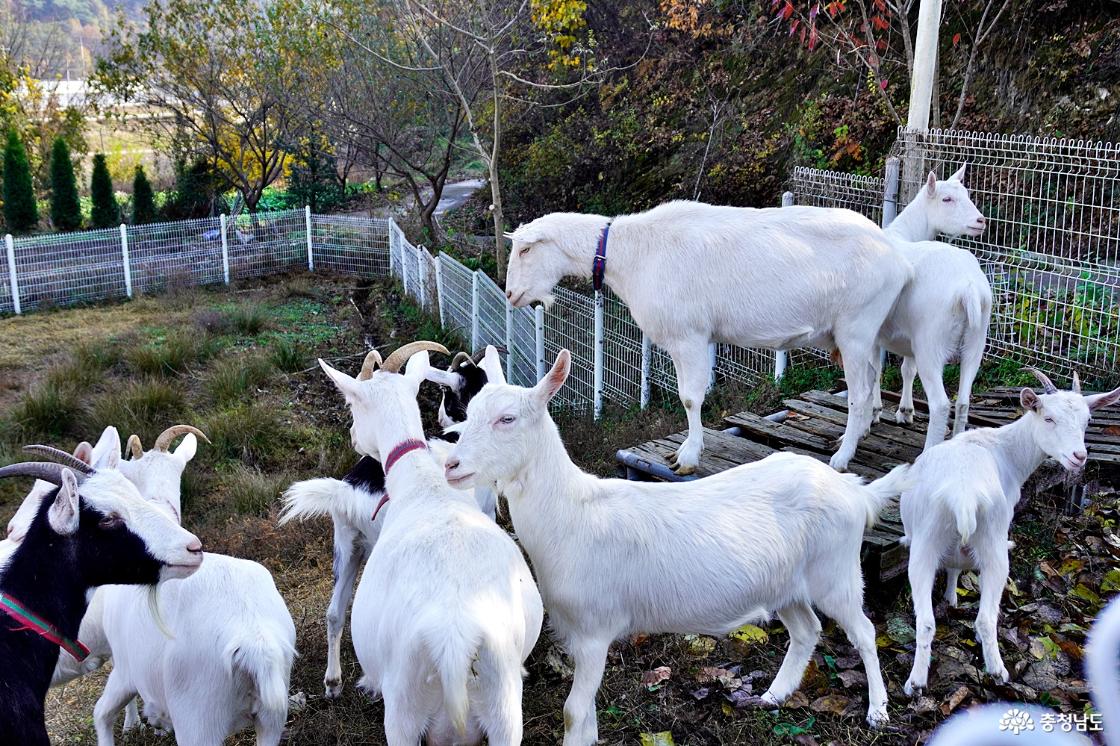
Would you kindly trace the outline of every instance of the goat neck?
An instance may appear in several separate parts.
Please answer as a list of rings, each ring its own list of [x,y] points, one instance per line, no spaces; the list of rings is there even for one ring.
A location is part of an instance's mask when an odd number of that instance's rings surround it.
[[[937,234],[929,226],[924,206],[921,202],[925,198],[920,193],[902,212],[901,211],[884,231],[890,236],[905,241],[913,242],[927,240],[936,240]]]
[[[1037,445],[1032,432],[1035,424],[1031,419],[1035,416],[1028,412],[1018,419],[993,431],[992,448],[999,454],[998,461],[1003,477],[1020,487],[1046,458],[1046,453]]]

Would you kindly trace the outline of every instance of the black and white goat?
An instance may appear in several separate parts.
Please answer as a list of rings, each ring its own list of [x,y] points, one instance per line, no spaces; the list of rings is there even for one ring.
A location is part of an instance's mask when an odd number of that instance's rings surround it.
[[[328,515],[332,518],[334,535],[332,596],[327,613],[328,662],[324,679],[325,695],[329,698],[339,698],[342,690],[340,646],[347,613],[353,598],[357,578],[379,536],[387,506],[381,508],[385,494],[385,476],[381,463],[371,456],[363,456],[342,479],[320,478],[295,482],[285,493],[280,523]],[[482,362],[484,350],[472,356],[458,352],[445,373],[433,372],[444,391],[437,416],[441,427],[450,428],[465,421],[467,404],[487,382],[486,363]],[[496,513],[496,496],[492,489],[481,487],[474,490],[481,510],[493,519]],[[449,431],[444,436],[428,439],[429,446],[442,462],[451,444],[459,435]],[[365,365],[358,379],[368,379],[373,370]]]
[[[59,486],[42,500],[21,542],[5,554],[0,572],[0,680],[0,742],[26,746],[49,745],[44,712],[45,698],[61,648],[83,656],[81,645],[75,641],[87,603],[87,592],[93,587],[109,584],[149,585],[193,574],[203,562],[201,541],[143,498],[125,477],[113,469],[95,470],[61,451],[68,464],[22,462],[0,469],[0,477],[28,476]]]

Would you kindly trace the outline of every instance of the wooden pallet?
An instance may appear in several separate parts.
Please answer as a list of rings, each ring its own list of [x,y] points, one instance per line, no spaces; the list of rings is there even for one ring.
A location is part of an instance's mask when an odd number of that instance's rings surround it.
[[[705,449],[695,478],[701,478],[741,464],[757,461],[777,451],[800,453],[827,462],[836,449],[847,419],[847,401],[843,396],[825,391],[810,391],[784,401],[785,416],[765,418],[745,411],[725,418],[726,430],[705,429]],[[884,408],[880,422],[873,424],[870,434],[863,439],[848,469],[870,479],[879,478],[897,464],[913,462],[921,452],[928,424],[927,403],[916,399],[914,425],[897,425],[894,420],[899,394],[883,392]],[[887,508],[876,526],[865,533],[862,557],[865,580],[870,588],[886,584],[906,573],[906,549],[898,542],[903,533],[897,507]],[[688,433],[682,432],[634,446],[618,453],[628,477],[639,479],[677,479],[664,468]],[[1120,412],[1106,412],[1094,417],[1086,437],[1091,463],[1103,474],[1120,475]],[[972,427],[1000,426],[1017,417],[1018,389],[1001,389],[976,396],[977,404],[971,407],[969,420]]]

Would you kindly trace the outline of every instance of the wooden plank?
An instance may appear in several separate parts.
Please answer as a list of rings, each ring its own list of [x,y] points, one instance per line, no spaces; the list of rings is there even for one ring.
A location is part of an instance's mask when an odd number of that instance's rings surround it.
[[[920,438],[918,446],[904,440],[885,437],[894,434],[891,430],[886,433],[876,432],[876,426],[872,427],[872,433],[861,439],[857,453],[871,451],[886,459],[887,463],[893,464],[910,463],[917,458],[921,451]],[[791,410],[805,415],[817,421],[811,424],[815,426],[821,421],[829,423],[835,428],[839,428],[838,436],[843,430],[847,416],[825,406],[798,400],[785,400],[785,405]],[[809,423],[801,420],[790,422],[793,427],[810,427]],[[896,431],[902,428],[892,427]]]
[[[878,423],[873,423],[871,429],[872,434],[918,448],[919,452],[924,445],[925,439],[924,429],[906,427],[882,421]],[[843,418],[841,423],[846,425],[847,419],[847,402],[844,398],[824,392],[812,391],[802,394],[799,398],[822,407],[820,416],[826,417],[835,422],[837,414]]]
[[[831,440],[776,422],[764,418],[749,412],[743,412],[725,417],[725,424],[730,427],[739,427],[753,439],[775,448],[791,446],[821,453],[830,453],[833,447]]]

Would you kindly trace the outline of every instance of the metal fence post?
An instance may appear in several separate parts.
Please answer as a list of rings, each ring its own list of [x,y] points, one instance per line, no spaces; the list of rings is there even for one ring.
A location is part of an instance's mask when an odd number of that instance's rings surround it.
[[[600,419],[602,408],[604,354],[604,300],[602,291],[594,291],[594,332],[593,355],[593,414],[595,419]]]
[[[442,264],[443,253],[435,257],[434,263],[437,297],[437,306],[441,327],[446,327],[444,306],[445,300],[443,283]]]
[[[314,271],[313,247],[312,232],[312,219],[310,205],[305,205],[305,212],[306,239],[307,245],[308,267],[309,271]]]
[[[716,379],[716,368],[718,347],[716,343],[710,342],[708,346],[709,370],[708,392],[714,387]]]
[[[230,280],[230,270],[228,250],[227,229],[227,216],[224,214],[220,214],[221,247],[223,271],[224,283],[229,286]]]
[[[896,157],[891,157],[886,161],[885,172],[881,227],[887,228],[897,215],[897,204],[899,188],[900,160]]]
[[[514,357],[513,334],[513,307],[507,298],[505,305],[505,346],[507,351],[506,366],[506,381],[513,384],[513,361]]]
[[[545,372],[544,318],[544,309],[542,304],[536,304],[534,311],[535,341],[536,375],[537,382],[544,378]]]
[[[479,269],[472,273],[471,300],[471,307],[472,311],[471,320],[471,347],[472,351],[477,351],[480,347],[479,324],[480,321],[479,316],[480,311],[479,302]]]
[[[641,343],[641,362],[640,385],[640,408],[643,409],[647,408],[650,400],[650,375],[652,351],[652,347],[651,340],[643,331]]]
[[[5,239],[6,253],[9,272],[9,281],[14,313],[19,316],[22,313],[14,251],[14,242],[12,234],[6,234]]]
[[[788,361],[788,353],[784,350],[774,350],[774,381],[779,382],[783,377],[787,367]],[[788,191],[783,193],[781,204],[782,207],[794,206],[794,194]]]
[[[124,277],[127,297],[132,299],[133,293],[129,253],[127,237],[127,227],[123,222],[120,226],[121,247]]]

